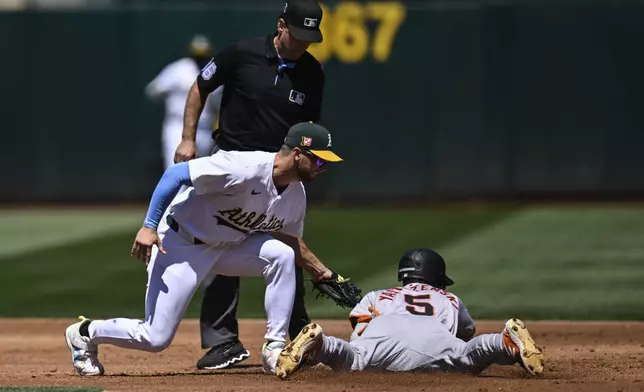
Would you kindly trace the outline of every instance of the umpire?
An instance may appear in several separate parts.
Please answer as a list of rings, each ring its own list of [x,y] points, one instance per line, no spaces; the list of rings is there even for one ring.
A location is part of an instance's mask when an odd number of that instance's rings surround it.
[[[236,41],[216,55],[203,69],[191,89],[186,102],[182,139],[175,153],[175,162],[186,161],[197,157],[195,140],[197,124],[207,96],[220,86],[224,86],[220,115],[219,128],[213,135],[215,142],[214,154],[219,150],[261,151],[278,152],[289,128],[296,123],[307,121],[317,122],[320,118],[325,77],[321,65],[307,50],[311,42],[322,42],[320,27],[322,11],[316,0],[288,0],[277,22],[277,31],[267,36]],[[205,282],[200,320],[202,349],[211,348],[197,363],[198,369],[224,369],[249,358],[249,353],[238,339],[238,324],[236,316],[239,296],[239,277],[216,276],[209,282]],[[296,267],[297,283],[295,301],[289,328],[289,334],[292,340],[309,321],[304,302],[304,290],[302,268]],[[333,275],[300,240],[301,255],[319,265],[318,276],[311,276],[314,281],[329,278]]]

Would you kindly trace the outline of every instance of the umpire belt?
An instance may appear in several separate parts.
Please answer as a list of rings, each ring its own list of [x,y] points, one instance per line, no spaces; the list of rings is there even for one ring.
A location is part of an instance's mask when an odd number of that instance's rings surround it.
[[[166,221],[170,229],[171,229],[175,232],[181,237],[190,242],[197,245],[205,243],[197,238],[192,236],[182,229],[179,224],[171,215],[167,215]]]

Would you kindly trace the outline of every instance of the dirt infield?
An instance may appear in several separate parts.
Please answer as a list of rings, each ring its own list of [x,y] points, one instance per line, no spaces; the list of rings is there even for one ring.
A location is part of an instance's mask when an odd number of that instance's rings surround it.
[[[106,346],[102,347],[100,357],[106,368],[106,376],[95,378],[81,378],[73,372],[63,334],[65,327],[74,320],[44,319],[24,320],[0,320],[0,386],[98,386],[110,391],[211,391],[215,392],[248,391],[337,391],[348,392],[371,391],[472,391],[481,392],[504,391],[644,391],[644,323],[604,323],[526,322],[538,344],[544,348],[547,356],[546,372],[538,379],[528,378],[520,367],[491,367],[478,376],[438,373],[336,374],[324,369],[309,369],[298,374],[292,380],[284,382],[262,373],[259,352],[265,327],[265,321],[243,320],[240,327],[243,341],[251,351],[251,359],[234,369],[222,371],[198,371],[194,365],[203,352],[199,346],[198,323],[193,320],[184,321],[172,346],[160,354],[149,354]],[[321,321],[326,332],[345,338],[350,334],[348,323],[340,321]],[[498,332],[502,329],[503,322],[481,322],[478,327],[479,333]]]

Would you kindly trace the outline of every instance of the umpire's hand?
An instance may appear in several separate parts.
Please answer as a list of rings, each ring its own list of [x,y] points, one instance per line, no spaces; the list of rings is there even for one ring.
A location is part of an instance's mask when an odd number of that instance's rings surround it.
[[[197,158],[197,154],[196,141],[184,140],[178,145],[175,153],[174,160],[175,163],[184,162],[188,161],[192,159]]]
[[[166,253],[163,247],[161,240],[158,235],[156,230],[146,227],[142,227],[137,234],[131,250],[130,255],[142,261],[147,265],[151,259],[152,246],[156,245],[161,253]]]

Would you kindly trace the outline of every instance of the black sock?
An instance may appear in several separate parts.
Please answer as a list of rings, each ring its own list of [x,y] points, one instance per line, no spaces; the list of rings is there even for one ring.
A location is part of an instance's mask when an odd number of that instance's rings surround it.
[[[91,322],[92,321],[89,321],[82,324],[81,325],[79,331],[81,336],[83,336],[89,338],[89,333],[88,328]]]

